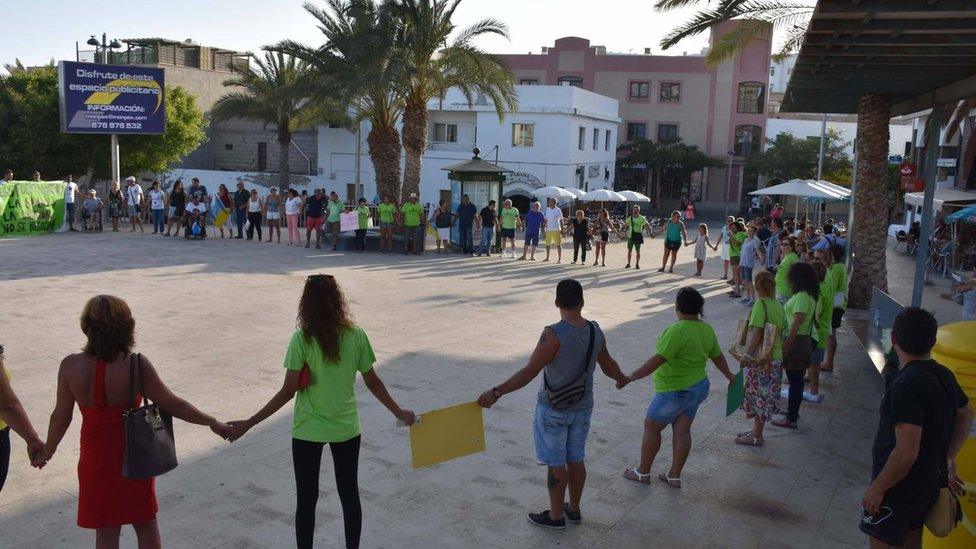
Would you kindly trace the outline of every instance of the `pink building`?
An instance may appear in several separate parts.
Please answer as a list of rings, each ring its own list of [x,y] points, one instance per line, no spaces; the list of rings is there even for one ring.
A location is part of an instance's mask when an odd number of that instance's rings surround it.
[[[723,167],[707,169],[700,182],[693,176],[692,182],[666,179],[660,189],[663,203],[668,206],[692,191],[706,209],[722,210],[729,201],[735,212],[742,196],[744,179],[745,192],[755,187],[755,178],[743,174],[744,155],[761,147],[765,130],[771,45],[769,39],[757,40],[741,55],[714,68],[706,67],[703,55],[678,55],[674,56],[607,53],[604,47],[591,45],[586,38],[566,37],[556,40],[553,47],[543,48],[541,54],[507,55],[500,56],[515,73],[518,84],[567,85],[577,86],[618,100],[621,122],[617,135],[618,145],[637,138],[660,140],[678,137],[723,162]],[[646,187],[644,170],[617,169],[617,188],[633,188],[656,195],[658,189]],[[731,23],[712,31],[711,42],[715,41],[735,23]],[[730,151],[732,166],[731,186],[728,174]]]

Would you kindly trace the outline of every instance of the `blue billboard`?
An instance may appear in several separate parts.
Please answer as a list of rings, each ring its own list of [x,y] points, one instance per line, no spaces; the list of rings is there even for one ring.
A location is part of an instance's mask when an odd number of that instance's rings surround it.
[[[164,69],[148,67],[111,65],[61,61],[59,67],[60,121],[62,133],[103,134],[163,134],[165,129]]]

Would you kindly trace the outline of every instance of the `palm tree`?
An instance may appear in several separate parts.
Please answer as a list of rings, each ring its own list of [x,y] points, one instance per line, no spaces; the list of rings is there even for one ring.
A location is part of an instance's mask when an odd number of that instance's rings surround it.
[[[449,88],[459,88],[470,104],[477,93],[491,99],[500,120],[504,119],[504,112],[517,109],[517,99],[514,89],[514,77],[508,68],[496,57],[478,48],[473,42],[479,37],[493,35],[509,38],[506,25],[495,19],[484,19],[455,33],[457,28],[451,19],[461,0],[400,0],[399,6],[402,22],[397,41],[404,63],[404,72],[400,83],[404,100],[402,136],[406,157],[403,181],[403,195],[419,191],[422,156],[427,147],[429,115],[427,105],[430,100],[442,96]]]
[[[224,87],[240,88],[221,96],[213,106],[212,113],[215,120],[226,120],[234,118],[248,118],[262,121],[266,126],[275,125],[279,147],[279,159],[278,163],[279,185],[284,189],[288,188],[290,180],[289,154],[293,131],[313,124],[319,116],[318,106],[307,100],[307,71],[305,63],[293,56],[268,52],[261,58],[252,57],[251,62],[244,66],[230,65],[236,76],[223,82]]]
[[[397,200],[399,196],[401,143],[396,124],[403,111],[403,100],[397,83],[403,64],[395,54],[394,46],[395,32],[398,26],[396,10],[392,0],[329,0],[324,10],[307,1],[304,7],[316,20],[325,40],[325,44],[314,48],[287,40],[269,48],[296,56],[306,62],[315,83],[311,98],[314,103],[327,106],[325,111],[334,111],[337,105],[344,109],[341,117],[347,128],[357,127],[362,120],[368,120],[371,126],[367,139],[369,153],[374,169],[378,194]]]
[[[779,60],[799,49],[814,8],[812,1],[793,0],[657,0],[655,4],[656,11],[663,12],[698,5],[703,7],[690,20],[671,31],[661,41],[661,48],[669,49],[685,38],[697,35],[729,21],[738,20],[739,24],[713,44],[705,59],[707,65],[715,66],[737,55],[755,39],[767,37],[770,29],[784,31],[780,48],[774,59]]]

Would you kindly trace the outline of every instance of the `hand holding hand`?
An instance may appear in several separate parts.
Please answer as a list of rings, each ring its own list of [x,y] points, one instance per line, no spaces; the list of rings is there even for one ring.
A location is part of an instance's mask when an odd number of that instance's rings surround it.
[[[210,425],[210,429],[224,440],[228,440],[234,432],[234,428],[230,425],[226,423],[216,421]]]
[[[477,401],[480,406],[489,410],[491,407],[497,400],[494,395],[492,389],[484,392],[479,396]]]
[[[44,467],[49,458],[45,453],[45,443],[38,438],[27,442],[27,450],[29,459],[32,466],[40,469]]]
[[[622,378],[617,380],[615,385],[618,390],[620,390],[627,386],[627,385],[633,381],[633,378],[630,376],[625,376]]]
[[[249,420],[236,420],[236,421],[227,422],[231,429],[228,435],[227,440],[231,442],[234,442],[242,437],[253,426]]]
[[[398,413],[395,414],[397,420],[403,423],[408,426],[412,425],[417,419],[415,414],[412,410],[406,409],[401,408]]]

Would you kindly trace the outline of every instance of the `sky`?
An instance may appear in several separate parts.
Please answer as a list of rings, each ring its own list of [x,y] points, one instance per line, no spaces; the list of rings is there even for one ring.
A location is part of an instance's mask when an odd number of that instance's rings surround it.
[[[164,1],[130,0],[125,2],[98,0],[0,0],[7,31],[14,31],[20,22],[30,27],[30,33],[6,33],[7,39],[0,41],[0,65],[19,59],[26,65],[44,64],[50,60],[74,60],[76,40],[82,49],[91,48],[84,44],[91,34],[108,33],[108,39],[159,37],[176,40],[192,39],[199,44],[243,51],[258,51],[263,46],[288,38],[319,45],[322,40],[313,18],[304,11],[301,0],[168,0]],[[455,14],[457,26],[464,26],[487,17],[499,18],[509,26],[511,40],[485,38],[479,44],[488,51],[499,53],[539,53],[542,46],[550,46],[558,37],[578,36],[590,39],[592,45],[605,45],[610,52],[642,53],[647,46],[660,55],[659,41],[670,29],[687,19],[693,10],[678,11],[663,15],[654,12],[653,0],[463,0]],[[684,41],[666,54],[698,53],[707,44],[707,35],[702,35]]]

